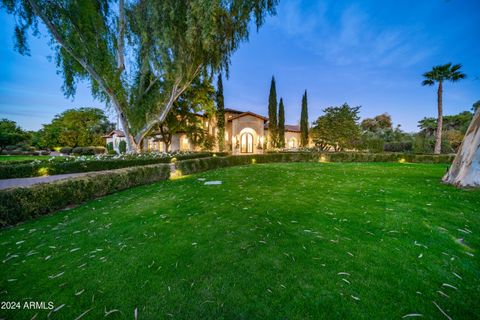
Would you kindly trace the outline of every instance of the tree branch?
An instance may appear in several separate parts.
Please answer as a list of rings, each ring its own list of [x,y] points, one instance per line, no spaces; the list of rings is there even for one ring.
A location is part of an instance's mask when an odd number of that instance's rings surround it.
[[[124,50],[124,45],[125,23],[125,15],[124,0],[119,0],[119,16],[118,27],[117,50],[117,69],[121,72],[125,69]]]
[[[174,103],[178,98],[187,88],[195,78],[198,74],[200,70],[202,65],[199,65],[194,72],[190,80],[188,81],[179,89],[180,84],[181,80],[177,80],[173,86],[170,97],[165,107],[162,111],[159,116],[154,118],[146,123],[146,124],[138,133],[135,137],[135,141],[138,145],[145,135],[156,123],[160,123],[164,121],[168,113],[171,109]]]
[[[98,84],[99,86],[111,100],[114,107],[116,111],[120,118],[125,135],[126,135],[128,139],[130,135],[128,123],[124,114],[121,103],[117,97],[113,92],[106,82],[86,60],[76,55],[73,49],[66,42],[53,24],[48,18],[41,10],[37,3],[33,0],[27,0],[31,7],[33,11],[45,24],[47,28],[51,33],[54,38],[62,48],[76,60],[89,74]]]

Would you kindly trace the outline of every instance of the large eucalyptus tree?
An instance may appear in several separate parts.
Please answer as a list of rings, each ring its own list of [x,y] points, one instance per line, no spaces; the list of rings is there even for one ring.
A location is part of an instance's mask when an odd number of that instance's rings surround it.
[[[258,30],[268,13],[273,15],[277,0],[0,0],[0,6],[15,17],[16,48],[20,54],[28,54],[27,34],[39,35],[45,30],[51,38],[50,44],[55,54],[56,64],[64,80],[63,90],[66,96],[74,96],[78,80],[89,81],[94,96],[115,109],[127,138],[127,144],[129,152],[135,152],[143,139],[153,126],[164,121],[174,102],[196,77],[222,69],[228,70],[230,56],[249,35],[249,25],[252,18]]]
[[[443,182],[462,187],[480,187],[480,108],[478,108],[475,113],[461,145],[453,162],[452,165],[447,173],[443,178]]]

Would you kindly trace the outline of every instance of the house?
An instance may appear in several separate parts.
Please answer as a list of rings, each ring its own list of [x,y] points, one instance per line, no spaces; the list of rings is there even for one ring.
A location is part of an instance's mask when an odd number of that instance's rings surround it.
[[[269,147],[268,136],[269,138],[268,123],[268,118],[258,114],[248,111],[243,111],[227,108],[225,110],[225,150],[234,154],[256,154],[263,153],[265,147]],[[192,145],[186,132],[178,132],[172,136],[171,145],[168,151],[200,151]],[[290,149],[295,149],[299,147],[300,137],[300,128],[296,125],[285,125],[285,148]],[[152,136],[144,139],[144,150],[153,151],[166,152],[161,134],[157,133]],[[216,138],[218,131],[216,119],[209,119],[205,116],[201,115],[197,115],[202,121],[204,127],[208,132]],[[125,139],[123,132],[116,130],[109,135],[105,136],[107,142],[113,142],[114,148],[117,151],[115,139]],[[218,146],[215,146],[214,151],[218,151]]]
[[[112,143],[113,148],[117,153],[121,152],[119,150],[119,147],[120,141],[124,140],[125,141],[126,139],[124,134],[123,131],[117,130],[113,130],[108,134],[102,137],[106,139],[106,145],[109,145],[107,144]]]

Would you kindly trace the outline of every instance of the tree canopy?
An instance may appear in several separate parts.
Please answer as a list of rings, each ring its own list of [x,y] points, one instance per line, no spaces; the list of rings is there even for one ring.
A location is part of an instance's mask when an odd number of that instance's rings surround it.
[[[24,131],[17,125],[15,121],[9,120],[4,118],[0,120],[0,153],[8,146],[13,146],[28,139],[28,134]]]
[[[315,121],[311,130],[312,140],[318,148],[325,150],[332,148],[336,151],[340,151],[345,149],[354,147],[360,134],[360,130],[358,124],[360,106],[354,107],[350,107],[346,102],[342,106],[334,107],[334,106],[323,109],[324,114]]]
[[[42,125],[44,127],[35,134],[34,143],[37,147],[44,148],[51,148],[61,146],[75,147],[96,146],[103,146],[105,142],[102,136],[114,129],[114,125],[110,122],[101,109],[95,108],[80,108],[76,109],[69,109],[54,117],[51,123]]]
[[[215,91],[208,79],[196,79],[188,89],[184,91],[180,97],[175,101],[172,109],[164,121],[153,128],[149,134],[153,136],[159,136],[159,140],[165,143],[166,150],[169,150],[171,144],[172,136],[180,132],[185,132],[195,146],[200,146],[209,138],[208,131],[208,127],[203,120],[211,118],[215,112],[215,107],[214,103],[215,97]]]
[[[385,113],[378,115],[373,118],[367,118],[363,119],[360,125],[362,129],[362,130],[375,133],[381,131],[392,129],[392,121],[391,117],[388,113]]]
[[[43,23],[48,31],[57,66],[64,79],[63,92],[68,96],[74,96],[78,82],[83,80],[89,82],[94,96],[112,106],[117,113],[126,135],[129,149],[135,149],[154,125],[163,121],[175,101],[200,73],[210,73],[220,69],[228,70],[230,56],[249,35],[249,25],[252,20],[259,29],[267,14],[273,14],[278,0],[138,0],[134,1],[84,0],[63,1],[59,0],[0,0],[1,6],[9,13],[15,15],[16,49],[22,54],[28,54],[27,33],[40,34],[39,22]]]

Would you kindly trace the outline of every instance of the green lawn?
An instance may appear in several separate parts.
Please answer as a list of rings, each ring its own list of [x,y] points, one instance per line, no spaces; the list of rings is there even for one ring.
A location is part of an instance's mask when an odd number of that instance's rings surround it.
[[[52,157],[50,156],[42,156],[22,155],[0,155],[0,161],[13,161],[36,160],[47,160]]]
[[[480,262],[478,250],[480,246],[480,191],[464,191],[439,183],[446,165],[366,163],[291,163],[233,167],[131,189],[0,232],[0,280],[1,301],[53,301],[56,311],[0,311],[0,318],[29,319],[38,312],[37,319],[45,318],[49,312],[52,319],[95,319],[132,319],[136,310],[139,319],[399,319],[410,314],[422,314],[424,319],[446,319],[442,311],[454,319],[474,319],[480,314]],[[224,181],[222,185],[205,186],[199,178]]]

